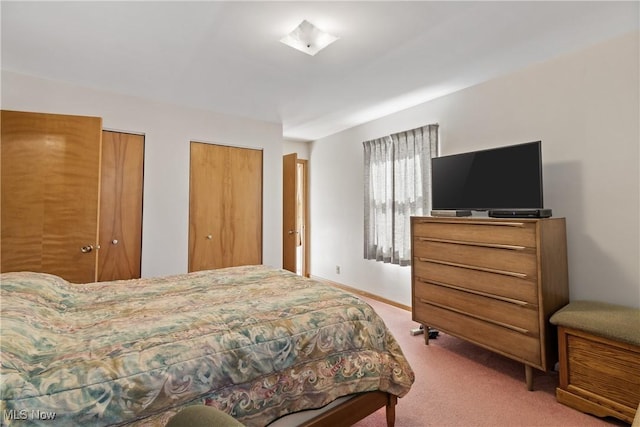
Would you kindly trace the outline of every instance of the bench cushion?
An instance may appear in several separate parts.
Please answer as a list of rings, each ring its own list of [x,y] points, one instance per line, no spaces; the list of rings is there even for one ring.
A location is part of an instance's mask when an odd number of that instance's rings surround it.
[[[214,407],[202,405],[194,405],[183,409],[170,419],[165,427],[244,427],[244,425],[226,413]]]
[[[550,319],[552,324],[577,329],[617,341],[640,346],[640,309],[632,308],[606,303],[590,301],[573,301],[552,315]]]

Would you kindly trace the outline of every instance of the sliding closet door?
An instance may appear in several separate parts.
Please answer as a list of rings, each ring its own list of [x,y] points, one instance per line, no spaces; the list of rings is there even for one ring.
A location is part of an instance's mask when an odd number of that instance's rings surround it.
[[[190,154],[190,208],[189,231],[189,271],[194,271],[244,265],[260,264],[262,260],[262,151],[258,150],[192,142]]]
[[[98,281],[105,281],[140,278],[141,274],[142,220],[144,152],[144,135],[107,131],[102,132],[102,162],[100,200],[100,249],[98,253]]]
[[[72,282],[90,282],[96,280],[98,225],[99,188],[102,122],[100,118],[10,111],[1,111],[1,205],[0,268],[2,272],[23,270],[49,273],[58,275]]]

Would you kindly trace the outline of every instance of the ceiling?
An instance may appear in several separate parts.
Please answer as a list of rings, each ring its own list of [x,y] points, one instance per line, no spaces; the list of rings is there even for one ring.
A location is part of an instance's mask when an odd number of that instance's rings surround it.
[[[442,2],[435,1],[387,2],[232,1],[161,2],[143,1],[114,2],[1,1],[2,69],[176,104],[282,124],[285,139],[314,140],[565,53],[571,52],[639,28],[639,2],[588,1]],[[278,42],[304,19],[341,39],[312,57]]]

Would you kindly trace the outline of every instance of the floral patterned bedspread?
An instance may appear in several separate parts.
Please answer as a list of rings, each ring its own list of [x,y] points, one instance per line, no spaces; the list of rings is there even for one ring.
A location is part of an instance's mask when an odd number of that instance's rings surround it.
[[[37,273],[5,273],[0,276],[1,296],[0,413],[2,425],[97,426],[134,423],[143,425],[162,418],[162,414],[188,404],[205,403],[219,408],[249,426],[263,426],[282,415],[304,409],[318,408],[343,395],[380,389],[402,397],[409,391],[415,376],[390,331],[368,304],[349,293],[285,271],[262,266],[246,266],[151,279],[73,285],[56,276]]]

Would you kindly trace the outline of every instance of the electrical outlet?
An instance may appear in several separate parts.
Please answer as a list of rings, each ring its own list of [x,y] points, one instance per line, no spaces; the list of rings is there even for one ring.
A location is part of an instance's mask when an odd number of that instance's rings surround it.
[[[340,274],[340,272],[341,270],[339,265],[336,265],[336,274]]]

